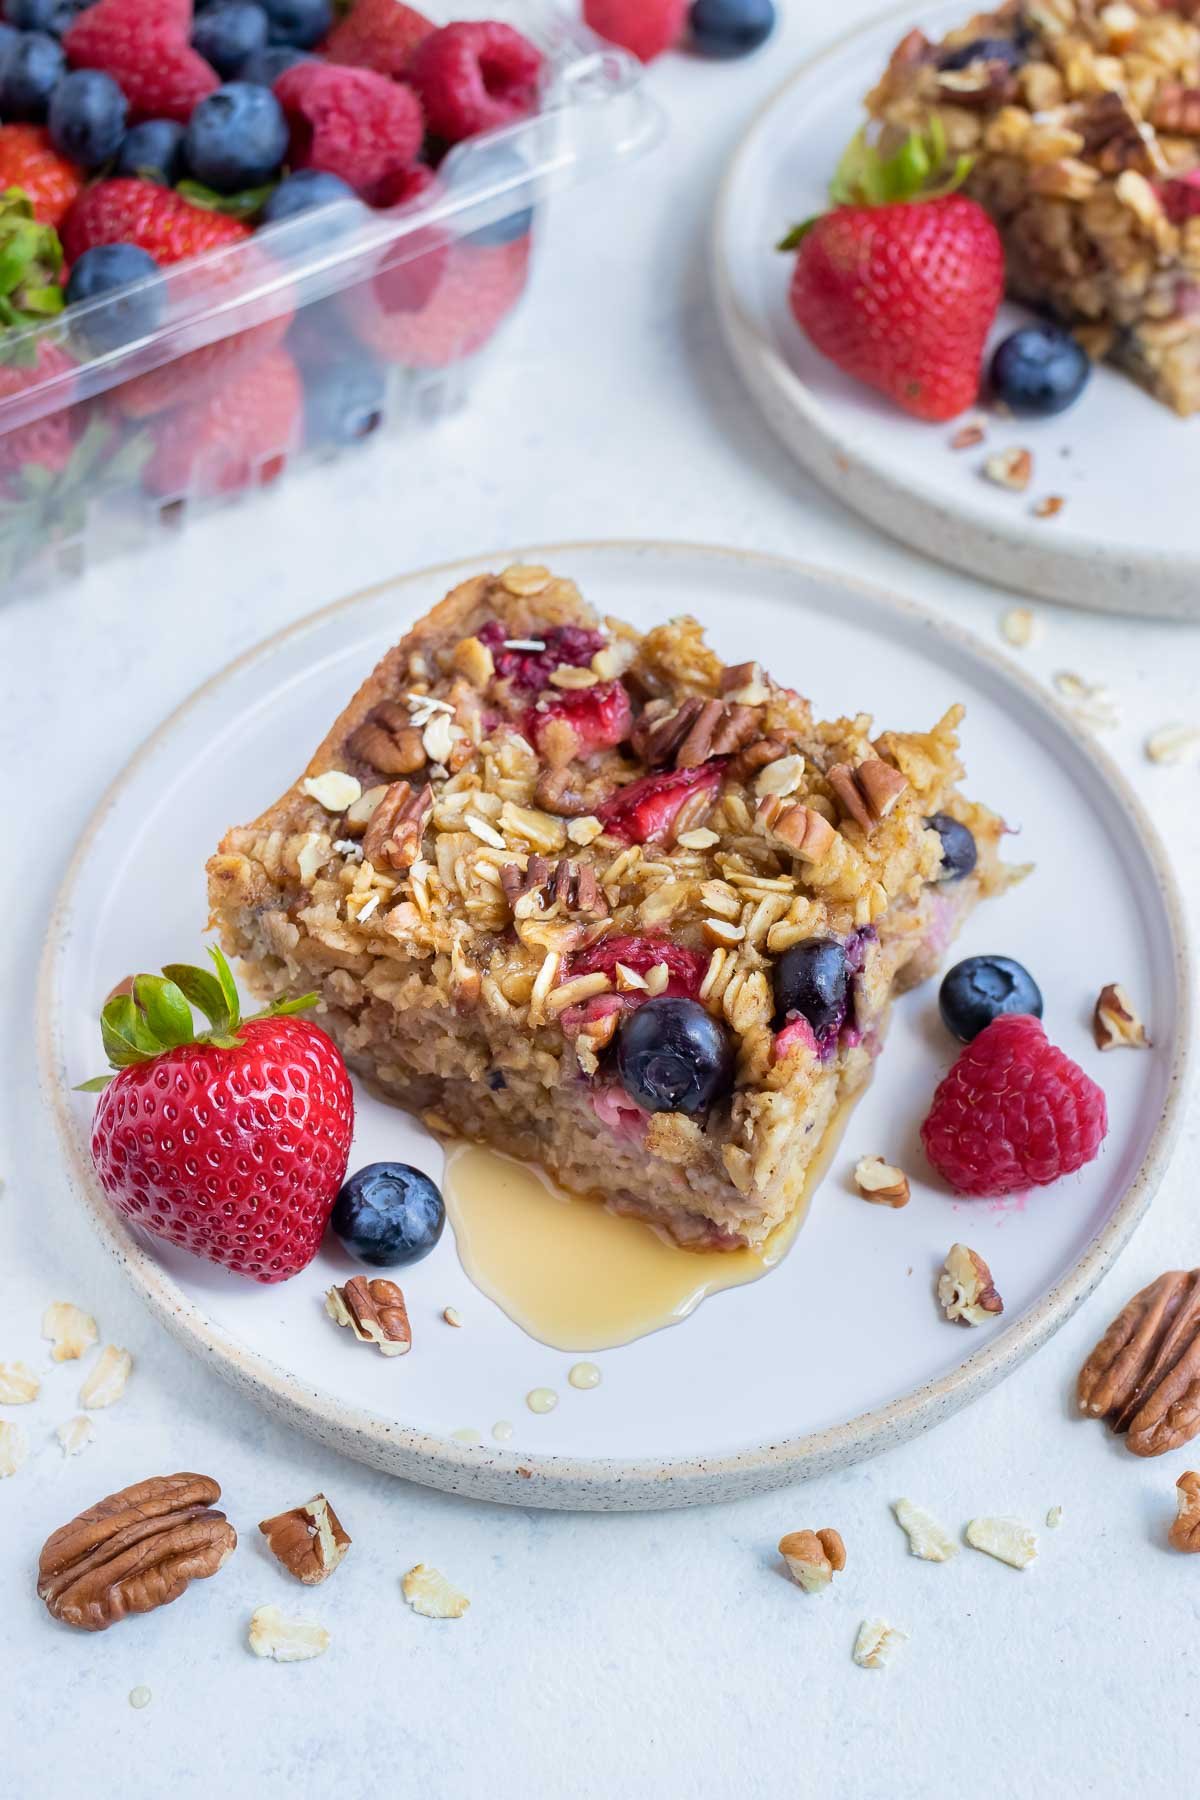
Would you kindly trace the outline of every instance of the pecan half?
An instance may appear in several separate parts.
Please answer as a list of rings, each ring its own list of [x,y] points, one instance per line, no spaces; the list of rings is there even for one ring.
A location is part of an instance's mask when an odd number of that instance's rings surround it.
[[[427,783],[418,793],[405,781],[397,781],[390,786],[373,813],[362,841],[363,858],[377,867],[387,866],[400,871],[408,870],[420,855],[421,841],[433,807],[433,788]]]
[[[271,1551],[284,1567],[306,1585],[316,1585],[329,1577],[344,1558],[351,1541],[324,1495],[319,1493],[306,1503],[260,1522],[259,1530],[266,1538]]]
[[[1200,1431],[1200,1270],[1166,1272],[1138,1293],[1118,1315],[1086,1361],[1077,1382],[1078,1405],[1085,1414],[1106,1419],[1114,1431],[1126,1434],[1128,1449],[1141,1456],[1154,1456],[1180,1447]]]
[[[714,756],[731,754],[743,748],[761,732],[761,721],[756,708],[740,704],[711,700],[704,703],[675,753],[675,765],[680,768],[698,767]]]
[[[856,767],[846,764],[837,764],[829,770],[826,778],[844,815],[869,833],[892,811],[908,786],[907,778],[891,765],[879,759],[868,758]]]
[[[752,741],[741,750],[730,765],[730,774],[733,779],[747,783],[763,768],[780,759],[787,753],[787,746],[783,739],[773,737],[763,737]]]
[[[408,710],[397,701],[384,701],[375,707],[349,737],[347,748],[354,757],[376,769],[381,774],[394,777],[413,773],[425,766],[426,756],[421,731],[413,726]]]
[[[1200,1474],[1194,1471],[1187,1471],[1177,1479],[1177,1515],[1169,1530],[1169,1541],[1173,1548],[1188,1553],[1200,1553]]]
[[[536,780],[533,797],[535,804],[544,811],[558,817],[571,818],[588,816],[606,798],[611,785],[600,778],[582,779],[576,770],[563,766],[543,769]]]
[[[1110,177],[1131,168],[1147,175],[1161,172],[1161,155],[1143,121],[1121,94],[1111,90],[1090,98],[1073,122],[1084,139],[1081,155]],[[1169,90],[1165,83],[1155,104],[1156,113],[1161,104],[1161,96]],[[1152,115],[1156,127],[1161,122]],[[1175,130],[1170,125],[1162,129]]]
[[[666,701],[652,701],[636,722],[631,733],[631,745],[638,758],[648,767],[662,766],[671,762],[677,750],[687,736],[705,704],[699,697],[692,696],[684,699],[677,707]]]
[[[143,1481],[105,1498],[48,1537],[39,1560],[38,1593],[53,1616],[80,1629],[100,1632],[131,1613],[149,1612],[178,1598],[192,1580],[208,1578],[220,1570],[236,1548],[237,1534],[223,1514],[210,1505],[220,1497],[219,1483],[201,1475],[182,1473]]]
[[[564,859],[553,865],[539,853],[530,856],[524,872],[516,863],[501,867],[501,886],[514,911],[518,901],[531,894],[539,895],[543,911],[557,901],[562,912],[600,917],[608,911],[595,871],[591,866],[574,863]]]
[[[384,1356],[399,1356],[411,1350],[412,1336],[403,1293],[396,1284],[386,1279],[355,1276],[340,1287],[335,1285],[327,1291],[325,1311],[338,1325],[350,1327],[358,1341],[376,1344]]]

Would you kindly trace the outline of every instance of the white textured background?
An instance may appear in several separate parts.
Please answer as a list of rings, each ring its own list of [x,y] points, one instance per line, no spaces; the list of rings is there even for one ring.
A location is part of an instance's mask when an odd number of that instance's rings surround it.
[[[283,622],[399,568],[527,541],[615,535],[701,538],[802,555],[900,587],[993,638],[1005,597],[902,552],[843,512],[784,461],[742,396],[720,342],[705,279],[705,237],[716,180],[751,110],[831,27],[825,9],[793,3],[770,51],[733,68],[665,60],[651,77],[674,122],[670,143],[630,177],[560,204],[550,254],[471,410],[423,440],[405,439],[198,526],[182,544],[100,571],[48,600],[19,600],[0,612],[0,811],[8,827],[0,874],[4,1073],[0,1088],[0,1358],[22,1357],[46,1373],[40,1403],[4,1412],[31,1430],[35,1455],[0,1495],[0,1796],[196,1800],[249,1796],[710,1796],[1136,1795],[1194,1790],[1200,1700],[1200,1564],[1165,1549],[1175,1478],[1200,1448],[1143,1464],[1071,1411],[1071,1383],[1082,1356],[1125,1295],[1164,1267],[1198,1262],[1196,1107],[1156,1205],[1113,1277],[1052,1344],[997,1392],[926,1439],[837,1477],[738,1506],[639,1519],[504,1512],[389,1482],[275,1427],[155,1329],[67,1202],[36,1086],[31,1045],[34,974],[45,919],[71,844],[102,790],[147,732],[201,680]],[[227,1570],[171,1608],[93,1639],[55,1626],[33,1596],[35,1556],[49,1529],[129,1479],[183,1467],[215,1474],[244,1541]],[[1195,632],[1041,608],[1048,630],[1030,665],[1107,681],[1121,698],[1122,726],[1110,738],[1167,836],[1186,888],[1200,880],[1197,769],[1153,769],[1140,758],[1144,732],[1169,719],[1200,720],[1200,641]],[[61,1297],[82,1302],[136,1359],[134,1380],[83,1456],[65,1464],[51,1433],[76,1408],[77,1366],[51,1366],[37,1332],[43,1305]],[[1024,1575],[967,1551],[946,1568],[913,1561],[887,1507],[901,1493],[926,1502],[955,1528],[976,1512],[1011,1512],[1037,1525],[1055,1502],[1066,1516]],[[309,1597],[261,1549],[254,1522],[321,1487],[332,1497],[356,1544],[333,1582]],[[334,1635],[331,1653],[305,1666],[257,1662],[243,1647],[248,1612],[266,1600],[322,1618]],[[837,1525],[851,1558],[833,1593],[808,1601],[782,1577],[772,1547],[784,1529]],[[473,1598],[466,1621],[435,1625],[402,1607],[397,1578],[417,1559],[443,1567]],[[859,1620],[878,1612],[912,1633],[891,1671],[865,1674],[848,1656]],[[1086,900],[1046,885],[1046,903],[1077,907],[1086,930]],[[137,1683],[154,1693],[144,1712],[126,1702]],[[846,0],[838,24],[871,10]]]

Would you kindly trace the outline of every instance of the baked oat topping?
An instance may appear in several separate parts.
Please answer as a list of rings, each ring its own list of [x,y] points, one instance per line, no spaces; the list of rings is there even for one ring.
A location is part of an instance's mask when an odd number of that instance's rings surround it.
[[[544,572],[469,580],[388,654],[329,734],[309,768],[353,773],[364,789],[343,815],[320,818],[310,797],[295,788],[256,823],[230,833],[208,869],[214,918],[257,990],[276,996],[318,987],[323,1021],[350,1063],[445,1134],[480,1138],[519,1158],[539,1160],[565,1185],[649,1218],[694,1249],[758,1243],[795,1207],[808,1161],[840,1099],[859,1087],[878,1048],[893,987],[929,975],[967,910],[1009,879],[998,861],[1002,821],[958,793],[957,706],[926,731],[878,731],[866,714],[819,722],[807,701],[750,660],[723,666],[694,620],[679,617],[640,635],[613,619],[598,621],[571,583]],[[699,1004],[733,1034],[732,1082],[685,1134],[630,1102],[619,1076],[619,1044],[631,1014],[657,1000]],[[846,959],[846,994],[832,1032],[820,1037],[776,1006],[778,959],[807,940],[832,940]],[[940,881],[940,841],[926,821],[947,811],[974,835],[978,865],[959,882]],[[439,730],[457,732],[449,760],[383,767],[377,729],[395,746],[405,730]]]

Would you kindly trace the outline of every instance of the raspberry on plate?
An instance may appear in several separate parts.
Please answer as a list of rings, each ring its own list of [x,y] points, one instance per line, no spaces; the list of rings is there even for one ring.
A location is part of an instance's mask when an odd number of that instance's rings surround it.
[[[979,1197],[997,1197],[1051,1183],[1093,1161],[1108,1130],[1105,1094],[1077,1064],[1048,1041],[1038,1018],[1020,1014],[999,1016],[968,1045],[939,1086],[920,1134],[932,1167],[959,1193]]]
[[[415,8],[396,0],[357,0],[348,14],[334,27],[324,46],[324,53],[330,62],[367,68],[394,80],[403,79],[416,46],[436,30],[435,24]]]
[[[283,72],[273,90],[284,112],[290,132],[290,168],[312,168],[338,175],[365,198],[372,199],[378,186],[414,164],[421,148],[423,133],[421,106],[412,90],[370,70],[322,63],[313,58]]]
[[[687,18],[688,0],[584,0],[583,13],[585,21],[599,36],[629,51],[645,64],[678,45],[683,37]]]
[[[102,0],[80,13],[63,38],[63,46],[71,66],[101,70],[114,78],[126,96],[132,119],[165,118],[186,122],[197,103],[220,84],[218,74],[188,42],[192,9],[190,0]]]
[[[497,21],[451,23],[424,38],[412,58],[408,75],[419,94],[429,129],[449,144],[510,124],[535,112],[542,61],[539,51],[517,29]]]

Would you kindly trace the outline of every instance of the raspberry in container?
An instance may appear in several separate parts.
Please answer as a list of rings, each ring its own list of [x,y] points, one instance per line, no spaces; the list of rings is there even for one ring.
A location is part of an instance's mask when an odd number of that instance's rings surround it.
[[[209,506],[263,488],[303,462],[353,450],[393,429],[426,428],[463,403],[533,279],[548,194],[627,162],[656,143],[663,125],[633,57],[600,41],[550,0],[451,0],[419,12],[397,0],[263,0],[258,7],[193,11],[189,0],[104,0],[66,17],[59,54],[17,58],[20,33],[0,30],[0,272],[0,594],[29,590]]]

